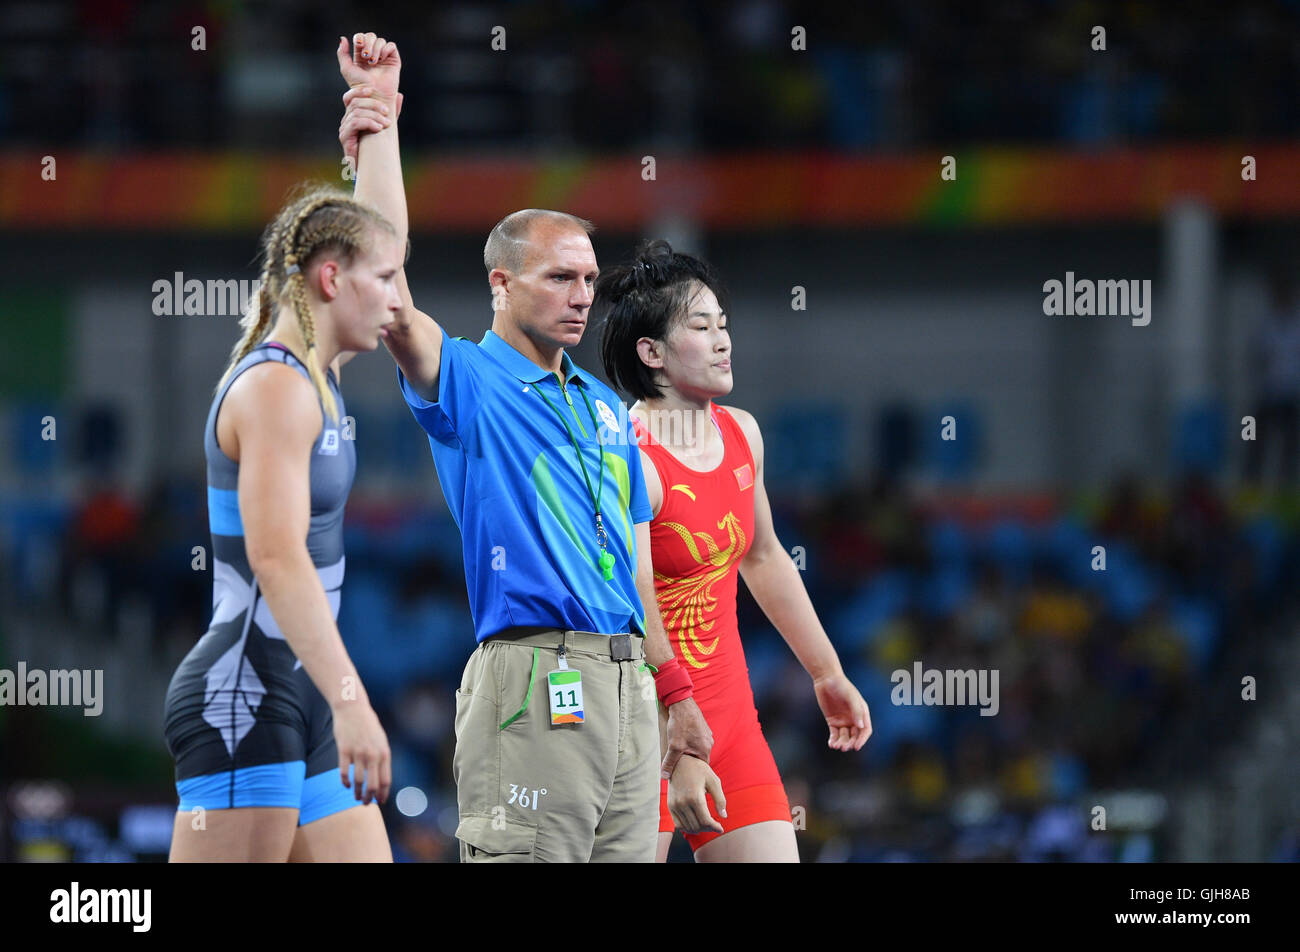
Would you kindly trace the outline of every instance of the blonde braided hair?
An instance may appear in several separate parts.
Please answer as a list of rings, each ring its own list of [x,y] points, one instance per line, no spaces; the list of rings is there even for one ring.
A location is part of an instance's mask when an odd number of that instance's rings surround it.
[[[377,227],[395,235],[394,227],[379,212],[359,203],[345,193],[329,186],[306,186],[282,210],[262,236],[263,267],[258,290],[241,322],[245,332],[232,350],[230,361],[217,386],[218,392],[237,364],[268,336],[279,305],[287,293],[307,352],[303,362],[330,419],[338,421],[337,404],[316,358],[316,328],[308,297],[305,273],[318,255],[328,252],[338,255],[349,266],[355,255],[367,250],[370,231]]]

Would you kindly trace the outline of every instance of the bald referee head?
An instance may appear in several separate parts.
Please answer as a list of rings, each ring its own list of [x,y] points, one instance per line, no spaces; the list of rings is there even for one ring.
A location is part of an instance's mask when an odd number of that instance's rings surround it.
[[[484,262],[492,292],[494,313],[493,332],[527,353],[530,349],[559,361],[558,351],[579,344],[586,327],[599,268],[589,236],[594,229],[592,222],[564,212],[541,209],[523,209],[504,217],[492,230],[484,247]]]

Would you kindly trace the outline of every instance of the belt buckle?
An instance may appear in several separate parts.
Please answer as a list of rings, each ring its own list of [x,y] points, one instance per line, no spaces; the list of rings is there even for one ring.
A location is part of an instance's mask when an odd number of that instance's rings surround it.
[[[610,635],[611,660],[618,661],[628,661],[633,659],[633,654],[631,648],[631,635],[627,633]]]

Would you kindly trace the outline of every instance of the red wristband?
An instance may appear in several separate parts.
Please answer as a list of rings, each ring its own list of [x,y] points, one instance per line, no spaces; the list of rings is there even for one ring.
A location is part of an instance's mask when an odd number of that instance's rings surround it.
[[[680,667],[677,658],[674,657],[659,667],[654,676],[656,689],[660,702],[665,708],[693,696],[693,686],[690,676],[686,670]]]

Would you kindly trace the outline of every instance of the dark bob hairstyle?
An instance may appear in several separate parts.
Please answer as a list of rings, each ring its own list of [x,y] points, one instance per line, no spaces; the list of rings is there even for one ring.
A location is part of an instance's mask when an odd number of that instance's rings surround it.
[[[600,273],[596,281],[593,310],[605,312],[601,343],[601,357],[607,377],[614,386],[638,400],[661,397],[663,391],[654,383],[653,370],[642,361],[637,351],[636,342],[643,337],[664,341],[675,322],[683,318],[697,283],[711,289],[730,322],[730,308],[726,290],[712,268],[701,259],[674,251],[665,240],[649,240],[639,246],[630,261]]]

